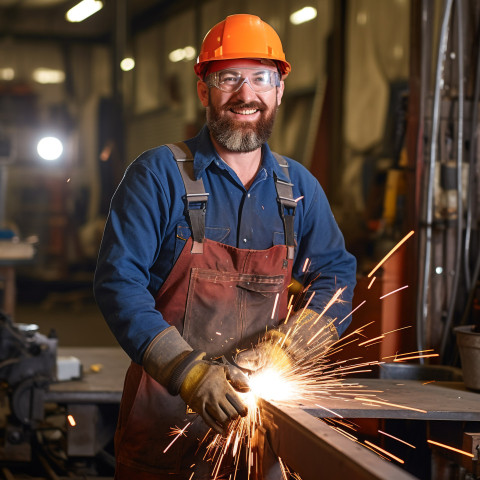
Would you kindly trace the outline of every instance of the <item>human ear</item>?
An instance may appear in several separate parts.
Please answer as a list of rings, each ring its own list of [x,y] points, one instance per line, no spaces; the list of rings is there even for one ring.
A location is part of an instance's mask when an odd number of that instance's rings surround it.
[[[200,100],[203,106],[206,107],[208,106],[209,91],[208,87],[205,82],[204,82],[200,80],[197,83],[197,93]]]
[[[281,81],[279,87],[277,87],[276,91],[277,101],[277,105],[278,107],[281,103],[281,100],[283,96],[284,88],[284,81]]]

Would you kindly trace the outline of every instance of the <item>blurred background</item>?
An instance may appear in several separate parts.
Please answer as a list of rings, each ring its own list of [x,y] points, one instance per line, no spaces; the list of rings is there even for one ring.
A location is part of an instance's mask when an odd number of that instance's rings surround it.
[[[292,65],[270,147],[301,162],[321,181],[348,246],[359,262],[355,305],[408,284],[408,289],[381,302],[371,302],[354,314],[355,323],[373,317],[380,329],[410,325],[410,329],[397,336],[387,349],[430,345],[445,350],[444,362],[453,338],[450,327],[461,320],[472,288],[475,261],[478,255],[477,230],[478,162],[471,119],[478,76],[477,65],[479,4],[472,0],[436,2],[413,0],[241,0],[113,0],[81,2],[94,11],[83,20],[66,13],[79,2],[68,0],[0,0],[0,222],[3,235],[0,284],[8,311],[19,321],[31,320],[59,330],[61,344],[116,344],[93,303],[91,284],[100,240],[110,199],[127,165],[148,148],[194,136],[203,124],[205,114],[197,98],[193,67],[204,35],[216,23],[233,13],[254,13],[273,26],[281,37],[287,59]],[[372,286],[366,275],[383,256],[412,229],[416,232],[376,274],[379,280]],[[463,12],[459,18],[457,3]]]

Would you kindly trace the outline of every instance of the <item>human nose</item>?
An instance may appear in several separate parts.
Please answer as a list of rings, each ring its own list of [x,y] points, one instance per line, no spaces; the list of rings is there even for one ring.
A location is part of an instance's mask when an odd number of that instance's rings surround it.
[[[239,96],[244,99],[256,97],[256,93],[253,88],[250,82],[248,77],[245,77],[242,81],[237,89],[234,93],[235,93]]]

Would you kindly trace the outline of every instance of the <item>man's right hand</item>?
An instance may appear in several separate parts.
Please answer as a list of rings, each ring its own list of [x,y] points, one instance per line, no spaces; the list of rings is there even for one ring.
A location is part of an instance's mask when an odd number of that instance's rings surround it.
[[[236,371],[235,375],[231,375],[231,369],[239,370],[234,367],[204,360],[199,360],[188,372],[180,388],[180,396],[192,409],[201,415],[206,424],[220,434],[225,433],[229,423],[240,415],[244,416],[249,412],[235,391],[249,390],[247,377],[240,372],[241,376]],[[235,383],[231,380],[235,377]]]
[[[143,361],[143,366],[147,372],[173,395],[180,394],[181,398],[196,412],[201,415],[206,424],[220,434],[224,433],[229,423],[240,415],[245,416],[247,412],[247,408],[237,395],[236,391],[244,391],[249,389],[247,377],[237,368],[229,364],[223,364],[205,360],[205,352],[193,351],[189,344],[183,339],[177,329],[171,326],[157,335],[146,350]]]

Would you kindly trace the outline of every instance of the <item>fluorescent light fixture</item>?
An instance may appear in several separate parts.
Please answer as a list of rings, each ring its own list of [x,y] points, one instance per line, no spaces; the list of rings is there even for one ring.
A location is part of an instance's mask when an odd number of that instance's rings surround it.
[[[185,46],[187,47],[177,49],[170,52],[169,56],[169,60],[174,63],[181,61],[188,61],[192,60],[197,57],[196,56],[196,49],[192,46]]]
[[[32,75],[35,82],[42,84],[59,84],[65,82],[65,72],[61,70],[52,69],[44,68],[38,68],[34,70]]]
[[[0,80],[3,80],[8,81],[13,80],[15,76],[15,72],[13,68],[9,67],[3,67],[5,68],[0,68]]]
[[[103,8],[103,2],[99,0],[83,0],[66,12],[66,19],[71,22],[80,22],[99,11],[99,10]]]
[[[290,22],[295,25],[298,25],[309,21],[314,19],[317,15],[317,11],[314,7],[306,6],[301,9],[294,12],[290,16]]]
[[[125,57],[120,63],[120,67],[124,72],[131,71],[135,66],[135,61],[134,59],[130,57]]]
[[[48,161],[53,161],[58,159],[62,155],[63,151],[63,145],[59,138],[53,137],[44,137],[38,142],[37,147],[37,151],[41,158]]]

